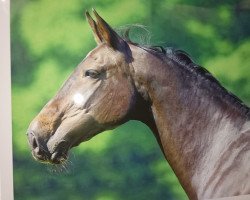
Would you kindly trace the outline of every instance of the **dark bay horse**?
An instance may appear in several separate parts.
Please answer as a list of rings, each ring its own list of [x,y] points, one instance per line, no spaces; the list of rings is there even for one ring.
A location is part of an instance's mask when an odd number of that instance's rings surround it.
[[[144,47],[127,41],[121,37],[94,11],[96,22],[87,11],[86,16],[93,31],[97,45],[78,66],[56,95],[49,101],[35,118],[30,125],[27,134],[34,158],[40,161],[55,164],[63,163],[67,158],[68,151],[73,147],[105,130],[114,128],[130,120],[138,120],[149,126],[156,138],[160,147],[190,199],[218,198],[239,195],[245,195],[250,193],[250,109],[236,97],[223,88],[215,78],[207,71],[193,62],[185,52],[175,50]]]

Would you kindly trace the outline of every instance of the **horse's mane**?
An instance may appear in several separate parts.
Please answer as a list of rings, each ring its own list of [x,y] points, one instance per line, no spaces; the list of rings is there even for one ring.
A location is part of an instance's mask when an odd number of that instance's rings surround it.
[[[219,92],[223,99],[228,102],[235,106],[244,114],[249,118],[250,118],[250,108],[241,100],[235,95],[222,86],[218,80],[205,68],[201,66],[196,64],[190,57],[189,54],[182,50],[174,49],[170,47],[165,48],[161,47],[156,47],[152,46],[154,47],[149,47],[150,51],[153,53],[161,54],[164,58],[164,56],[182,66],[193,74],[197,76],[200,81],[208,80],[210,81],[204,81],[208,84],[208,87],[212,87],[218,92]]]
[[[209,80],[204,82],[208,83],[208,87],[213,87],[219,94],[223,99],[225,101],[233,105],[249,118],[250,118],[250,108],[245,104],[236,96],[230,92],[220,84],[220,83],[207,69],[201,66],[196,64],[191,58],[188,53],[182,50],[171,48],[173,47],[167,47],[165,48],[161,46],[143,45],[134,42],[130,40],[129,34],[131,27],[128,27],[122,32],[126,34],[121,34],[124,40],[143,49],[156,56],[164,60],[169,59],[175,63],[176,64],[189,71],[197,77],[200,81]],[[141,28],[141,26],[136,26],[137,28]],[[144,32],[146,30],[144,26],[143,28]]]

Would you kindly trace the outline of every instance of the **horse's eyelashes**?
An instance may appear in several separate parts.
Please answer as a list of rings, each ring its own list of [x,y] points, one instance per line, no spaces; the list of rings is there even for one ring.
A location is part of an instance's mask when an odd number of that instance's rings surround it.
[[[96,70],[90,69],[91,70],[86,70],[85,73],[85,77],[98,78],[100,73]]]

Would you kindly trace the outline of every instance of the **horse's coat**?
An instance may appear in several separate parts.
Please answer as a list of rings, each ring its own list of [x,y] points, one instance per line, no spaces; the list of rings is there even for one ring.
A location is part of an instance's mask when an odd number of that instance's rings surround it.
[[[132,119],[139,120],[148,125],[154,134],[166,158],[170,164],[190,199],[203,199],[225,197],[248,194],[250,193],[250,109],[236,97],[225,90],[211,74],[201,67],[192,62],[185,52],[168,49],[159,51],[155,48],[147,48],[125,41],[94,11],[97,21],[93,20],[88,13],[86,15],[98,45],[79,65],[56,95],[42,110],[32,122],[28,130],[28,136],[33,156],[40,161],[55,163],[61,163],[66,159],[68,150],[73,147],[78,145],[104,130],[113,128]]]

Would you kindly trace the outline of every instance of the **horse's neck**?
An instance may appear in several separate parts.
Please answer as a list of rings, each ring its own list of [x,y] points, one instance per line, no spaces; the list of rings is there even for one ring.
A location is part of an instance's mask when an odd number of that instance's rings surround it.
[[[249,133],[248,138],[241,134],[241,130],[246,121],[236,110],[225,112],[223,105],[215,105],[214,101],[208,97],[204,97],[200,96],[194,97],[195,92],[191,89],[180,87],[169,89],[167,85],[162,87],[154,81],[154,89],[151,89],[152,105],[153,114],[165,156],[176,173],[184,187],[194,200],[196,196],[204,196],[211,197],[212,193],[216,191],[216,187],[218,183],[223,184],[221,179],[225,179],[224,174],[230,171],[225,171],[228,167],[232,167],[233,162],[245,148],[244,140],[249,143]],[[190,97],[188,97],[183,93],[189,93]],[[182,96],[177,94],[184,94],[184,100]],[[158,92],[156,88],[161,88]]]
[[[197,86],[192,86],[193,82],[189,82],[183,83],[182,74],[169,66],[159,67],[163,63],[159,60],[149,61],[142,69],[135,69],[135,74],[139,74],[148,80],[137,83],[139,90],[148,94],[144,95],[152,101],[152,112],[157,129],[155,131],[163,150],[166,158],[175,172],[181,183],[191,199],[195,199],[199,196],[204,196],[211,197],[212,194],[203,194],[209,190],[209,186],[218,184],[223,175],[221,159],[229,159],[230,163],[238,154],[233,154],[233,150],[238,149],[234,148],[229,149],[233,143],[238,144],[242,139],[240,132],[246,120],[244,120],[238,111],[234,109],[230,110],[229,106],[220,101],[211,97],[210,91],[203,91]],[[143,71],[148,70],[152,64],[150,73],[141,75]],[[218,176],[217,180],[212,176]],[[224,111],[229,109],[229,112]]]

